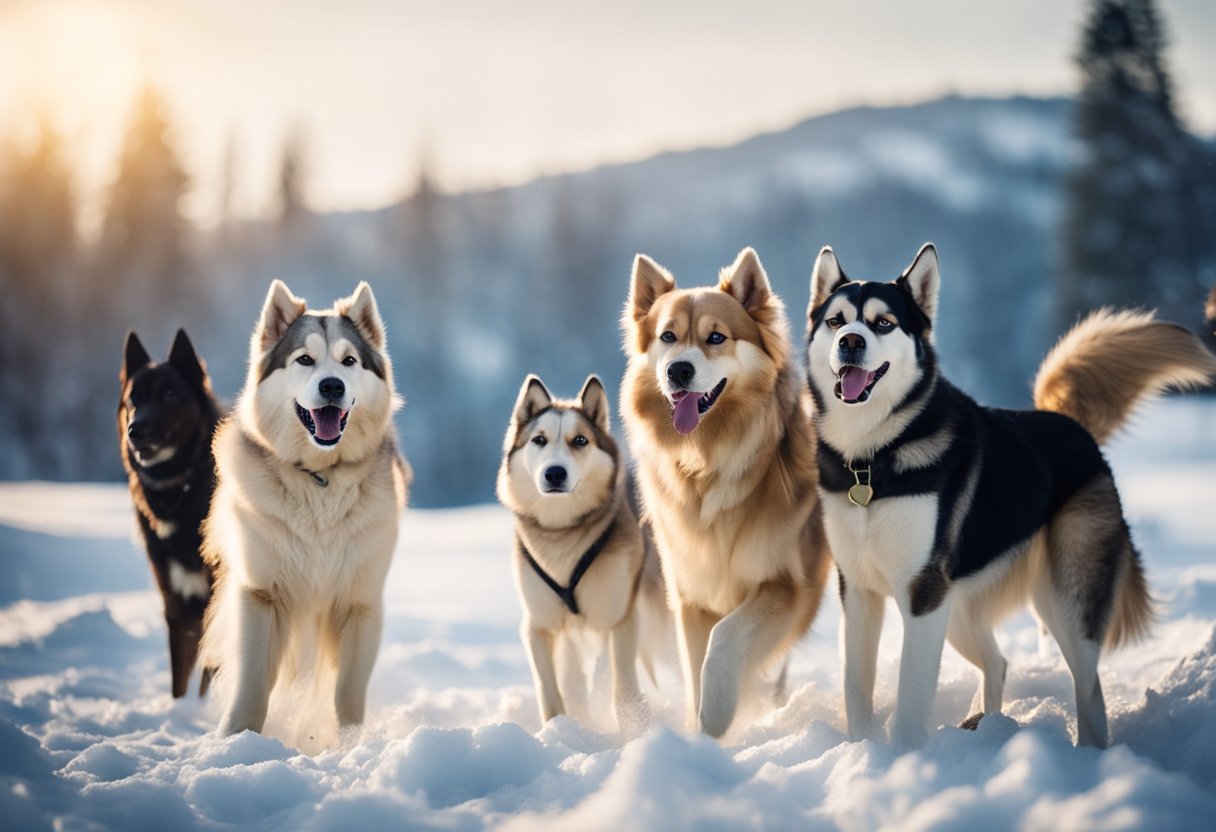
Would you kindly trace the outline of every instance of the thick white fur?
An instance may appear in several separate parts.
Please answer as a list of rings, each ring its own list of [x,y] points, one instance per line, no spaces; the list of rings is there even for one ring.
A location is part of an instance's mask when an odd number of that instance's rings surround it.
[[[232,415],[216,433],[215,452],[219,481],[206,527],[206,555],[219,574],[202,645],[205,666],[218,667],[224,711],[217,730],[223,735],[264,728],[271,691],[285,669],[304,674],[337,671],[334,704],[339,725],[360,724],[364,715],[366,689],[379,647],[383,614],[382,590],[396,541],[399,514],[405,502],[410,470],[399,457],[391,416],[399,401],[393,391],[391,365],[384,354],[385,379],[360,366],[344,367],[341,362],[353,349],[343,338],[332,344],[315,337],[307,345],[317,364],[306,368],[292,360],[259,383],[259,365],[306,306],[279,281],[274,281],[252,339],[248,380]],[[323,373],[344,379],[351,409],[346,430],[336,446],[319,447],[296,416],[293,399],[305,404]],[[362,282],[354,294],[317,315],[348,314],[372,347],[383,353],[384,332],[370,287]],[[322,662],[318,667],[291,667],[291,660],[311,656]],[[324,487],[302,468],[314,471],[326,481]]]

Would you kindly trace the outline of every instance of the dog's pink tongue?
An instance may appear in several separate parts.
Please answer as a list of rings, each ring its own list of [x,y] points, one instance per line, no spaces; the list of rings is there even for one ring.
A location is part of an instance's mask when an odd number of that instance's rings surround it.
[[[328,406],[310,411],[315,425],[315,434],[317,438],[327,441],[335,439],[341,434],[341,410],[334,406]]]
[[[873,374],[859,367],[848,366],[840,377],[841,391],[844,400],[855,400],[863,393]]]
[[[698,426],[701,416],[698,405],[701,397],[698,393],[688,393],[675,403],[673,415],[673,424],[678,433],[682,435],[688,435]]]

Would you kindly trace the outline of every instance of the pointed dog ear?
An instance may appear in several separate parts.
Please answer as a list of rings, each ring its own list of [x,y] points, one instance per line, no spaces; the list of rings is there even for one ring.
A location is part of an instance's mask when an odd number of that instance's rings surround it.
[[[841,268],[832,248],[825,245],[820,251],[813,266],[810,282],[810,302],[808,308],[808,319],[814,310],[823,304],[832,293],[841,286],[850,281]]]
[[[597,375],[593,374],[588,376],[580,392],[579,397],[581,407],[596,427],[605,433],[609,432],[610,418],[610,406],[606,390]]]
[[[306,304],[304,300],[295,296],[283,281],[275,278],[270,287],[262,311],[259,323],[255,331],[254,342],[260,354],[266,353],[280,341],[288,329],[306,310]]]
[[[926,318],[931,328],[935,320],[940,284],[939,262],[935,246],[928,241],[921,248],[912,262],[895,282],[909,293]]]
[[[197,388],[203,388],[206,374],[205,367],[196,352],[189,338],[184,330],[179,328],[169,354],[168,362],[181,373],[186,380]]]
[[[553,398],[550,392],[539,377],[534,374],[528,374],[521,387],[514,410],[514,420],[517,427],[524,425],[538,413],[552,403]]]
[[[629,297],[627,307],[629,319],[635,322],[644,319],[659,297],[676,288],[675,280],[669,271],[644,254],[637,254],[633,264]]]
[[[753,248],[747,247],[740,251],[732,265],[722,270],[720,274],[718,288],[734,297],[750,315],[754,315],[770,303],[773,294],[770,283],[757,254]]]
[[[335,311],[339,314],[347,317],[352,321],[359,332],[375,350],[381,351],[385,348],[386,338],[385,326],[379,312],[371,287],[366,281],[361,281],[350,297],[340,300],[335,305]]]
[[[150,357],[136,333],[132,330],[127,333],[124,344],[124,359],[120,374],[120,380],[123,384],[141,369],[151,363]]]

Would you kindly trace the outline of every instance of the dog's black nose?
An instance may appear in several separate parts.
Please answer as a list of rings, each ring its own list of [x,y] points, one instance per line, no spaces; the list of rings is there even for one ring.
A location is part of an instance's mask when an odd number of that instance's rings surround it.
[[[565,468],[561,466],[551,466],[545,470],[544,475],[546,481],[552,485],[557,486],[561,485],[567,480],[567,472]]]
[[[855,333],[847,333],[840,338],[839,342],[839,346],[845,349],[856,350],[864,349],[866,345],[865,339],[862,335]]]
[[[127,435],[130,440],[137,442],[141,441],[147,437],[147,429],[145,425],[139,422],[132,421],[128,426]]]
[[[691,362],[685,361],[676,361],[671,363],[667,367],[666,374],[668,379],[685,388],[691,381],[695,374],[695,368]]]
[[[319,391],[322,396],[330,400],[339,399],[343,397],[345,393],[345,388],[344,383],[341,379],[334,377],[328,377],[321,380],[319,384]]]

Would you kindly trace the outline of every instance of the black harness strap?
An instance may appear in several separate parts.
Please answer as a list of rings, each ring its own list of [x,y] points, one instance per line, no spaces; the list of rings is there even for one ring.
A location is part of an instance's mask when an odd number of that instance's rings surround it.
[[[535,572],[566,605],[574,615],[580,614],[574,592],[586,571],[602,551],[614,531],[616,521],[614,519],[581,557],[572,572],[568,586],[563,586],[553,579],[535,560],[520,538],[520,547],[525,559]]]

